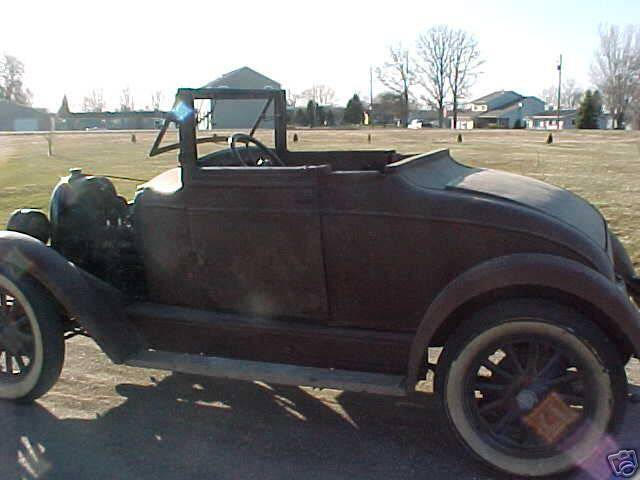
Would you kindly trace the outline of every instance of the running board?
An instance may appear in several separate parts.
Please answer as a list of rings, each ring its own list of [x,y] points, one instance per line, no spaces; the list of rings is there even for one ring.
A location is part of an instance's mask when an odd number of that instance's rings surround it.
[[[394,396],[405,396],[404,376],[375,373],[332,369],[253,361],[237,359],[149,350],[140,353],[128,359],[125,363],[129,366],[165,370],[197,375],[248,381],[260,380],[269,383],[297,386],[310,386]]]

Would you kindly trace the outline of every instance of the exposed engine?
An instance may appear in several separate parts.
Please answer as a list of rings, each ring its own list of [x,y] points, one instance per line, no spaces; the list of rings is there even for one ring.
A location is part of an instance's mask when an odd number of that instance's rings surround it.
[[[53,190],[50,206],[50,214],[48,222],[43,212],[31,210],[19,210],[14,213],[8,223],[8,229],[26,233],[46,243],[50,237],[52,247],[69,260],[85,270],[128,293],[138,295],[142,293],[144,283],[142,263],[137,251],[133,232],[132,215],[133,206],[128,204],[124,198],[118,195],[112,182],[107,177],[85,175],[78,169],[72,169],[68,177],[63,177]]]

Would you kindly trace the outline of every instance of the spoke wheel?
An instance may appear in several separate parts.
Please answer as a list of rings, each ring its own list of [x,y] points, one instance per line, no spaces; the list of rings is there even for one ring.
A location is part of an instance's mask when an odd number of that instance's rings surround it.
[[[51,388],[59,376],[64,359],[64,340],[62,322],[57,306],[46,290],[33,280],[6,267],[0,269],[0,399],[22,402],[29,402],[41,396]]]
[[[593,421],[594,406],[587,392],[594,388],[584,374],[587,367],[566,348],[545,337],[516,338],[500,340],[487,348],[478,355],[466,378],[467,414],[474,419],[475,426],[491,444],[511,455],[530,457],[552,456],[557,453],[560,444],[578,430],[586,422]],[[563,405],[556,402],[555,409],[559,404],[566,421],[554,435],[543,433],[542,426],[536,425],[535,413],[545,409],[544,401],[551,398],[562,401]]]
[[[568,307],[539,299],[518,299],[497,303],[475,313],[458,327],[445,346],[437,366],[435,387],[441,398],[449,422],[461,443],[482,461],[497,469],[519,477],[535,477],[559,474],[597,459],[597,453],[609,431],[617,427],[623,417],[626,404],[626,377],[623,365],[615,347],[606,335],[587,318]]]
[[[28,374],[32,367],[35,354],[34,333],[24,308],[21,303],[4,288],[0,288],[0,382],[16,382]]]

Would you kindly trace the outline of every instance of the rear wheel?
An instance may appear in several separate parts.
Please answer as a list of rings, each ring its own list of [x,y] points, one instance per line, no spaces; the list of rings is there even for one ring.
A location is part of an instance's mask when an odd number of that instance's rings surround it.
[[[572,309],[542,300],[512,300],[498,303],[478,312],[460,326],[445,349],[439,362],[436,382],[450,423],[461,442],[483,461],[496,468],[514,475],[529,477],[542,476],[564,472],[589,459],[601,445],[606,434],[622,416],[625,405],[626,381],[624,366],[612,343],[591,321]]]
[[[65,346],[61,317],[52,299],[42,287],[31,279],[18,275],[7,269],[1,269],[0,274],[0,399],[27,402],[34,400],[45,394],[56,382],[60,374],[64,360]]]

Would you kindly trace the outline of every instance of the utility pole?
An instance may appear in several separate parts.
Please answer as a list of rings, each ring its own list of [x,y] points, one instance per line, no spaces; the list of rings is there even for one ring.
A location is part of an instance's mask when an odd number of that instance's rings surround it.
[[[560,128],[560,122],[561,94],[561,90],[562,68],[562,54],[560,54],[558,66],[557,65],[558,73],[558,88],[557,111],[557,130],[561,129]]]
[[[404,103],[405,109],[403,123],[404,121],[404,127],[408,127],[409,107],[409,93],[408,89],[409,75],[409,52],[407,49],[405,53],[406,55],[405,73],[404,84]]]
[[[374,67],[370,66],[370,103],[369,122],[372,129],[373,126],[374,103],[373,92],[373,68]]]

